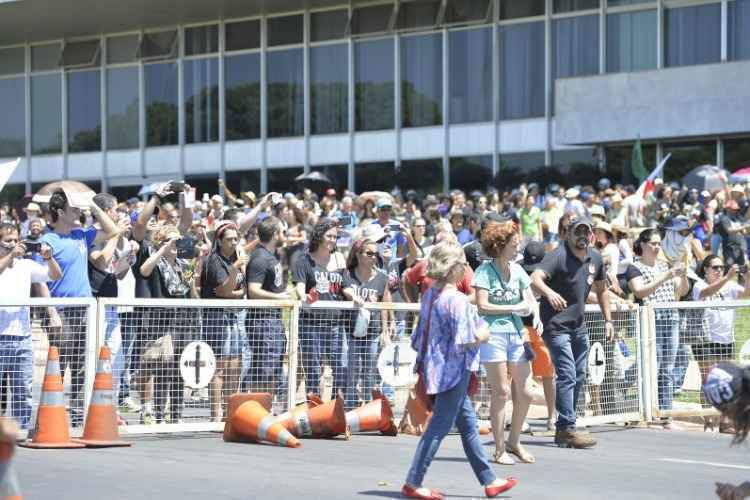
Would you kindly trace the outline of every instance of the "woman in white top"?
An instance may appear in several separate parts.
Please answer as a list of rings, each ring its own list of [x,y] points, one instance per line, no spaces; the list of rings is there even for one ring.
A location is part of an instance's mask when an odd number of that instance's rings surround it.
[[[617,276],[618,272],[618,266],[620,259],[620,251],[615,239],[611,225],[603,221],[598,221],[595,226],[594,231],[596,242],[596,248],[600,251],[605,267],[608,285],[618,296],[622,296],[623,292],[619,284]]]
[[[704,378],[713,364],[720,361],[733,360],[735,356],[735,344],[734,331],[735,309],[731,308],[706,308],[704,314],[702,328],[706,328],[708,335],[708,342],[693,345],[692,348],[699,364],[702,377]],[[746,298],[750,297],[750,272],[745,273],[745,287],[739,285],[735,280],[738,274],[738,266],[734,265],[727,269],[720,257],[712,254],[705,258],[699,266],[698,275],[701,279],[696,282],[693,288],[692,297],[695,301],[718,302]]]

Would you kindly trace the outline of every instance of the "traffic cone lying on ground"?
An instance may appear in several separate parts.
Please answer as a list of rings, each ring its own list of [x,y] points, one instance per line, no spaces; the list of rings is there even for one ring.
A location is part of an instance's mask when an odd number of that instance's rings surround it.
[[[233,417],[241,405],[248,401],[254,401],[259,403],[267,412],[271,413],[272,403],[272,395],[269,393],[237,393],[230,396],[227,411],[227,416],[224,427],[223,438],[225,442],[256,442],[256,439],[244,438],[233,430],[232,423]]]
[[[347,420],[342,396],[338,395],[334,400],[324,403],[313,400],[310,404],[300,405],[291,412],[287,412],[277,417],[276,421],[283,426],[296,437],[330,438],[347,433]]]
[[[405,408],[402,419],[399,425],[399,429],[402,433],[419,436],[424,433],[431,417],[431,412],[428,411],[416,397],[413,390],[411,390]]]
[[[117,422],[117,416],[113,401],[113,388],[111,354],[109,347],[103,346],[100,352],[94,383],[93,391],[82,438],[74,441],[82,443],[89,447],[122,447],[131,446],[132,443],[120,440]]]
[[[37,418],[32,439],[19,446],[30,448],[84,448],[84,444],[71,441],[69,431],[69,419],[64,402],[64,391],[63,382],[60,372],[59,353],[56,347],[50,345],[49,349],[45,377],[43,382],[41,398],[37,412]]]
[[[388,399],[378,391],[373,390],[373,400],[358,408],[346,413],[346,420],[352,433],[361,432],[379,431],[384,435],[393,436],[397,435],[398,430],[393,422],[393,416]]]
[[[280,424],[275,422],[274,418],[261,404],[256,401],[251,400],[243,403],[239,406],[231,419],[232,431],[239,435],[240,437],[253,440],[257,442],[264,441],[270,442],[282,446],[296,448],[301,446],[301,443],[288,431]]]

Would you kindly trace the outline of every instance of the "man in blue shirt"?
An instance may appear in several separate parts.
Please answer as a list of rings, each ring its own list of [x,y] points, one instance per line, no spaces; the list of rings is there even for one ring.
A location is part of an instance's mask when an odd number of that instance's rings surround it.
[[[119,236],[120,232],[116,224],[92,200],[86,200],[93,217],[100,223],[101,231],[93,227],[81,228],[81,209],[71,204],[65,191],[59,189],[51,195],[49,203],[49,217],[51,231],[41,237],[41,241],[52,248],[53,257],[62,270],[62,278],[48,283],[50,294],[52,298],[69,297],[87,298],[92,296],[88,273],[88,255],[94,244]],[[84,360],[86,341],[87,309],[83,306],[68,306],[59,308],[61,327],[49,329],[50,344],[58,347],[60,354],[61,371],[69,365],[71,373],[71,392],[70,396],[71,422],[72,426],[81,426],[83,418],[83,404]]]
[[[391,251],[392,259],[405,257],[407,243],[406,236],[400,230],[395,228],[401,224],[396,221],[391,221],[392,203],[390,199],[386,197],[382,197],[376,203],[378,219],[372,222],[381,226],[389,235],[386,244],[391,247]],[[393,223],[393,231],[390,226]]]

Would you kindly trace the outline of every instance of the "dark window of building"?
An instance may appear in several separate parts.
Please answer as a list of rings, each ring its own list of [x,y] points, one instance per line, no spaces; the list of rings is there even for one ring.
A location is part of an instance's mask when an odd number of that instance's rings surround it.
[[[418,0],[409,2],[402,2],[399,7],[397,22],[397,29],[429,28],[436,25],[441,2],[434,0]]]
[[[657,65],[657,10],[646,10],[642,11],[617,13],[607,15],[607,72],[628,72],[655,69]]]
[[[53,70],[59,68],[61,53],[61,46],[57,43],[44,45],[34,46],[31,47],[31,71],[38,71]]]
[[[360,131],[390,129],[394,128],[394,43],[392,38],[378,40],[356,42],[354,46],[355,112],[355,130]]]
[[[278,17],[272,17],[267,19],[267,26],[268,46],[275,46],[297,44],[302,43],[304,30],[303,15],[297,15]]]
[[[107,149],[134,149],[139,147],[139,80],[137,67],[107,69]]]
[[[401,167],[396,170],[396,186],[404,193],[408,190],[415,190],[421,198],[430,193],[438,193],[443,192],[443,163],[442,159],[427,159],[425,160],[406,160],[401,162]]]
[[[173,58],[177,56],[178,38],[176,30],[169,30],[160,32],[146,33],[142,35],[139,51],[139,55],[142,60],[152,60]]]
[[[227,23],[225,26],[225,50],[230,51],[252,49],[260,48],[260,20],[255,20]]]
[[[700,5],[687,7],[664,9],[666,36],[665,34],[665,65],[669,67],[711,63],[720,61],[721,55],[721,4]]]
[[[98,66],[100,62],[100,43],[99,39],[76,42],[67,42],[64,46],[62,56],[62,66],[66,68],[81,68],[94,66]]]
[[[464,123],[488,121],[492,121],[492,107],[488,105],[492,100],[492,28],[478,28],[478,29],[450,31],[449,36],[450,115],[450,123]]]
[[[407,127],[413,127],[437,125],[442,124],[442,34],[438,33],[428,35],[405,37],[401,40],[401,84],[402,126]]]
[[[445,23],[451,24],[483,21],[487,19],[490,11],[490,4],[489,0],[454,0],[448,3],[445,14]]]
[[[58,154],[62,151],[61,112],[61,74],[54,74],[31,76],[31,115],[32,135],[31,140],[32,154]]]
[[[267,57],[268,103],[268,137],[302,136],[304,132],[304,107],[303,54],[302,49],[290,49],[280,51],[268,52]]]
[[[100,71],[96,70],[86,71],[69,72],[67,76],[68,106],[68,149],[70,153],[78,152],[101,151],[101,102]]]
[[[733,172],[742,168],[750,167],[750,137],[743,137],[745,138],[731,139],[727,139],[723,141],[724,149],[725,168],[730,171]]]
[[[474,190],[485,191],[491,185],[493,180],[492,169],[492,156],[487,155],[485,156],[480,156],[458,157],[450,159],[450,170],[449,185],[450,189],[459,189],[467,193]]]
[[[500,119],[512,119],[538,117],[545,116],[545,25],[543,21],[509,25],[499,27],[499,62],[501,79],[500,84]]]
[[[633,144],[628,145],[607,147],[605,150],[606,163],[605,172],[603,176],[608,178],[614,183],[621,183],[624,185],[631,185],[635,186],[639,185],[639,180],[634,177],[632,170]],[[642,144],[642,155],[645,168],[649,172],[653,170],[656,166],[656,144]]]
[[[527,17],[540,16],[545,15],[545,0],[508,0],[500,2],[500,19],[511,19]]]
[[[189,27],[185,29],[185,54],[186,56],[218,52],[218,25],[208,25],[210,26]]]
[[[218,85],[218,60],[214,58],[186,60],[183,65],[184,96],[185,100],[185,127],[187,143],[213,142],[218,141],[219,109],[218,100],[219,96]]]
[[[395,181],[395,168],[393,162],[372,162],[370,163],[357,163],[355,166],[355,192],[359,193],[376,190],[389,192],[396,186]]]
[[[643,3],[654,3],[654,0],[607,0],[607,5],[610,7],[622,6],[627,5],[633,5]]]
[[[393,3],[390,4],[376,5],[358,8],[354,9],[352,13],[350,32],[353,35],[359,35],[386,32],[388,30],[391,18],[393,14],[394,8]]]
[[[499,167],[497,175],[495,179],[495,186],[500,190],[512,189],[517,187],[521,183],[528,179],[544,180],[548,183],[553,181],[546,180],[547,168],[545,164],[545,156],[544,152],[527,152],[525,153],[511,153],[501,154],[499,158]]]
[[[587,15],[553,20],[552,27],[552,79],[598,74],[599,70],[599,15]]]
[[[107,38],[107,64],[127,63],[136,61],[140,42],[138,35],[134,34],[132,35],[126,35]]]
[[[312,12],[310,16],[310,38],[311,42],[323,41],[344,38],[346,35],[347,26],[349,19],[349,15],[348,10],[331,10],[333,11]]]
[[[750,0],[736,0],[728,3],[728,56],[729,60],[739,60],[750,59]]]
[[[225,74],[226,128],[226,140],[256,139],[260,137],[261,130],[260,123],[260,54],[253,53],[226,57],[224,65]]]
[[[309,170],[320,172],[331,180],[331,184],[326,187],[331,187],[337,191],[337,195],[341,198],[343,191],[347,189],[348,183],[348,165],[344,164],[336,165],[314,166]]]
[[[547,170],[545,178],[548,182],[553,182],[567,186],[588,184],[592,184],[592,179],[596,179],[602,177],[599,167],[598,157],[595,155],[596,150],[591,148],[583,148],[585,149],[561,150],[553,151],[553,168]]]
[[[267,170],[268,192],[296,192],[297,188],[297,185],[294,179],[303,173],[304,171],[303,167],[291,167],[289,168],[270,168]]]
[[[715,141],[704,141],[706,142],[686,143],[665,143],[663,146],[663,155],[671,154],[670,158],[665,165],[664,170],[664,180],[669,182],[672,181],[680,181],[692,169],[702,165],[717,165],[716,157],[717,147]]]
[[[242,171],[234,171],[226,172],[226,182],[227,186],[235,195],[239,196],[245,192],[250,191],[257,195],[260,193],[260,170],[246,170]]]
[[[3,118],[0,122],[0,157],[13,157],[25,155],[25,126],[26,122],[25,115],[25,82],[24,77],[16,78],[0,79],[0,108],[3,114]]]
[[[0,49],[0,75],[6,75],[21,74],[25,72],[25,58],[24,54],[25,50],[22,46],[16,48]]]
[[[178,77],[177,64],[173,62],[168,63],[150,64],[144,66],[144,73],[145,87],[144,100],[146,108],[146,146],[161,146],[178,144]]]
[[[347,44],[312,47],[310,51],[310,122],[312,134],[342,133],[348,131],[348,48]]]
[[[599,0],[553,0],[553,13],[560,13],[593,9],[598,9],[600,5]]]

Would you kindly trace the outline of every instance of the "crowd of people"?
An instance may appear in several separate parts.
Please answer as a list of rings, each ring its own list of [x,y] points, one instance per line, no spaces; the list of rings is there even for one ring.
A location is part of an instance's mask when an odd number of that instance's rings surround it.
[[[321,393],[325,365],[330,368],[333,394],[344,393],[347,407],[358,406],[377,385],[388,395],[375,366],[382,346],[407,337],[414,325],[413,314],[366,308],[368,303],[419,302],[438,280],[430,270],[429,255],[441,245],[459,245],[465,257],[454,284],[489,325],[490,339],[481,348],[481,362],[491,389],[490,413],[496,437],[496,463],[534,462],[519,440],[530,400],[527,381],[537,376],[545,388],[550,428],[561,446],[592,447],[593,439],[575,432],[576,402],[586,375],[587,334],[583,325],[583,305],[598,302],[605,317],[605,333],[614,340],[609,304],[661,304],[684,300],[724,300],[750,296],[747,261],[750,236],[748,186],[736,185],[706,192],[657,181],[649,194],[602,179],[592,186],[522,185],[514,190],[420,195],[415,192],[338,193],[332,189],[269,194],[233,193],[219,180],[217,195],[199,193],[183,182],[166,182],[148,197],[120,200],[104,192],[88,198],[64,188],[22,207],[0,206],[0,299],[22,300],[29,297],[80,297],[244,299],[354,302],[355,309],[303,308],[300,317],[301,381],[309,392]],[[119,401],[127,405],[129,389],[137,391],[142,422],[181,422],[184,404],[178,357],[189,340],[204,340],[216,355],[217,365],[209,391],[212,418],[220,422],[229,393],[242,389],[271,391],[279,402],[288,398],[284,362],[288,338],[281,308],[199,307],[192,312],[166,307],[108,309],[106,341],[116,353],[113,370]],[[692,355],[705,374],[716,361],[735,358],[733,310],[708,310],[702,315],[661,307],[656,315],[659,407],[670,410]],[[31,326],[27,309],[19,307],[0,307],[0,366],[13,388],[12,410],[21,427],[29,426],[31,402]],[[82,421],[83,358],[86,313],[79,307],[51,307],[36,311],[51,342],[60,345],[62,368],[71,367],[74,425]],[[505,402],[514,402],[508,442],[503,436]],[[626,372],[624,386],[636,377]]]

